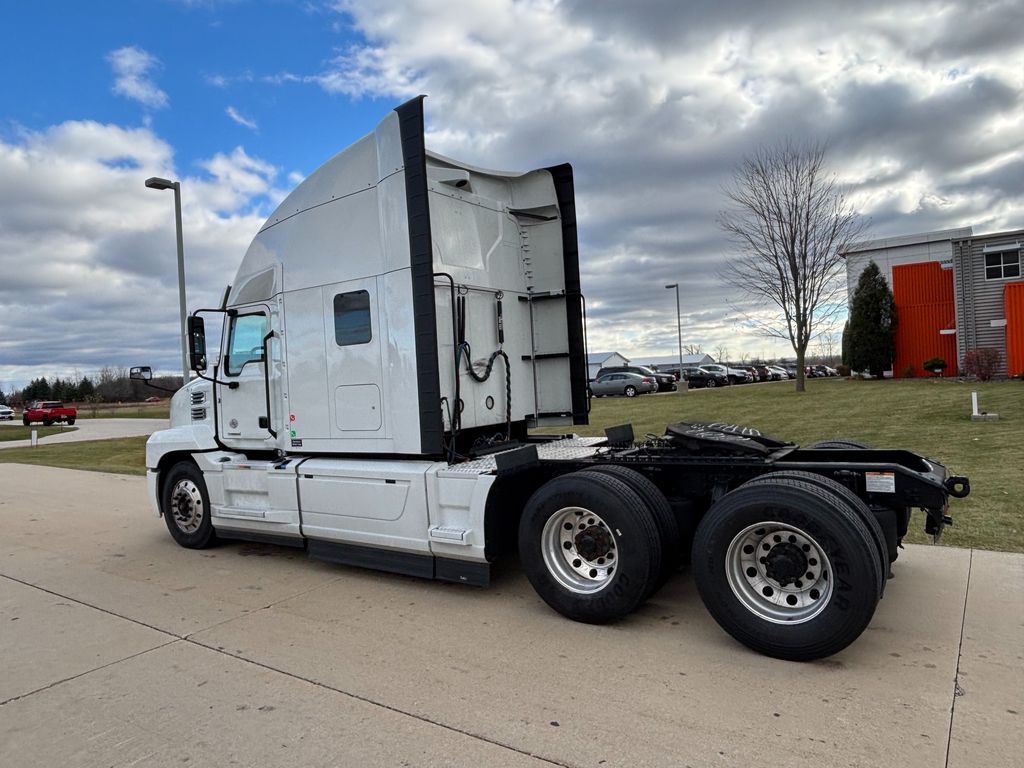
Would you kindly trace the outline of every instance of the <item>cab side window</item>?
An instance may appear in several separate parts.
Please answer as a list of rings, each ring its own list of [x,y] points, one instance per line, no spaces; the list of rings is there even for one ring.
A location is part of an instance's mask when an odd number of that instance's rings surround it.
[[[372,337],[369,293],[365,289],[336,295],[333,302],[334,308],[334,323],[337,346],[345,346],[369,343]]]
[[[251,314],[232,317],[226,361],[226,373],[230,375],[237,375],[246,363],[263,360],[263,340],[267,332],[267,317],[262,314]]]

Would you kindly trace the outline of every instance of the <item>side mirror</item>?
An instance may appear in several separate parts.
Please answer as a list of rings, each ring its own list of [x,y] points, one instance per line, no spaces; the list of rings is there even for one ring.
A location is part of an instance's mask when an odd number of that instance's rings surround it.
[[[189,349],[189,365],[192,370],[199,372],[205,371],[207,367],[205,332],[204,318],[193,315],[187,318],[187,329]]]
[[[134,380],[150,381],[152,378],[152,369],[148,366],[141,366],[137,367],[131,367],[129,377]]]

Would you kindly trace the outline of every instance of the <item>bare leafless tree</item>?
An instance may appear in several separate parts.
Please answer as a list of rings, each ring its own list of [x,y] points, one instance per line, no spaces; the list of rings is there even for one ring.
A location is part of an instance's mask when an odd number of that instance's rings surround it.
[[[716,362],[722,363],[728,360],[729,354],[729,349],[724,345],[719,345],[716,349],[714,355]]]
[[[805,391],[804,361],[808,346],[822,322],[833,316],[845,303],[844,263],[840,253],[863,234],[864,224],[839,188],[834,174],[826,170],[824,145],[788,142],[761,148],[741,162],[725,192],[731,206],[720,214],[719,222],[738,253],[722,272],[723,278],[763,306],[770,306],[776,315],[768,320],[750,314],[749,318],[764,335],[789,340],[797,357],[796,391]]]
[[[687,355],[698,355],[703,353],[703,349],[701,344],[688,344],[682,346]]]

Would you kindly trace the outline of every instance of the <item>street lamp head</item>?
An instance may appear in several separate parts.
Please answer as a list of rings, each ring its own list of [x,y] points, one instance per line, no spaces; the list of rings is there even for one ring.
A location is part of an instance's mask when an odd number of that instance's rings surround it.
[[[665,285],[665,288],[668,289],[673,289],[678,287],[678,284],[668,284],[670,285]]]
[[[161,190],[172,189],[176,188],[178,186],[178,182],[158,177],[151,177],[145,181],[145,186],[148,188]]]

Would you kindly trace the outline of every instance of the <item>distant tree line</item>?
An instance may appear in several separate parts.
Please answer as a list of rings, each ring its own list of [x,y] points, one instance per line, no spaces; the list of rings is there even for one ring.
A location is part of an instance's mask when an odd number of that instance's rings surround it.
[[[83,403],[139,402],[154,395],[166,396],[170,395],[149,387],[140,381],[130,379],[128,370],[124,368],[103,367],[94,378],[86,375],[67,378],[55,377],[51,378],[41,377],[33,380],[21,390],[16,389],[5,395],[0,391],[0,403],[19,405],[37,400],[50,400]],[[181,376],[154,377],[152,384],[175,391],[182,385]]]

